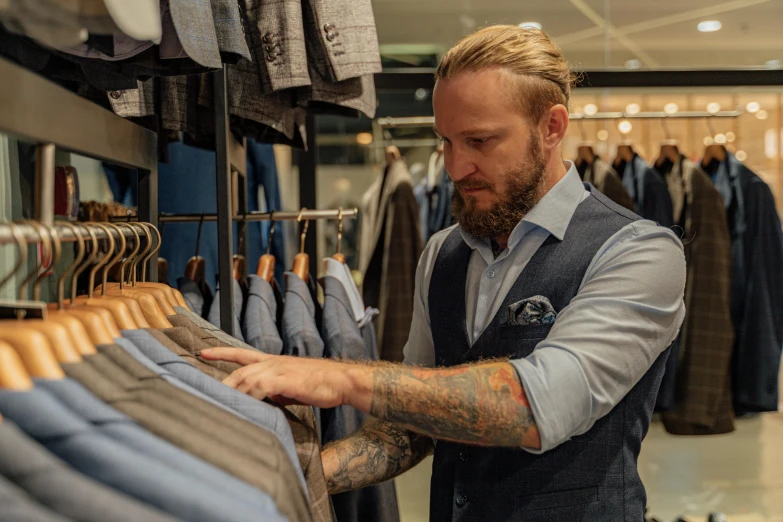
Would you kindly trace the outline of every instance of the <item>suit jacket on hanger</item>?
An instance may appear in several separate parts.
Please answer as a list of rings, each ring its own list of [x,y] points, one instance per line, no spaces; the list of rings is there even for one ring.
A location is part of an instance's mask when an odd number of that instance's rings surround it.
[[[242,323],[241,319],[244,308],[244,292],[237,280],[232,279],[233,291],[233,305],[232,309],[233,327],[233,336],[244,342],[245,340],[242,334]],[[209,322],[220,328],[220,288],[218,287],[207,318]]]
[[[412,319],[416,268],[422,251],[419,223],[419,210],[413,192],[413,182],[404,161],[398,160],[390,165],[364,196],[360,238],[360,271],[364,274],[363,297],[366,305],[381,310],[376,322],[376,329],[381,359],[397,362],[403,361],[403,349],[407,341]]]
[[[208,462],[221,468],[267,493],[274,499],[281,514],[292,520],[313,520],[301,487],[290,487],[299,482],[292,464],[275,435],[251,424],[236,416],[190,395],[164,382],[140,364],[120,366],[102,354],[87,355],[83,363],[62,365],[66,374],[78,381],[98,397],[137,421],[150,431]]]
[[[634,202],[623,185],[619,175],[610,165],[599,158],[596,158],[592,165],[588,165],[584,176],[583,181],[593,184],[598,190],[616,203],[632,211],[636,211]]]
[[[200,497],[191,493],[188,487],[177,483],[179,475],[160,463],[107,437],[45,391],[35,388],[24,392],[0,390],[0,410],[4,416],[12,420],[28,434],[56,455],[81,472],[114,488],[179,518],[199,520],[221,520],[221,509],[210,501],[210,497]]]
[[[185,308],[175,306],[174,309],[179,315],[189,320],[195,325],[214,337],[221,342],[223,346],[228,346],[249,349],[254,349],[254,347],[234,337],[227,334],[218,327],[206,320]]]
[[[23,432],[10,419],[4,419],[0,424],[0,474],[22,489],[41,504],[69,519],[87,522],[104,522],[108,520],[123,522],[137,522],[141,520],[155,522],[175,522],[175,518],[76,471]]]
[[[283,343],[276,322],[278,311],[273,287],[264,279],[254,274],[248,275],[249,290],[243,327],[244,338],[256,349],[274,355],[280,355],[283,351]]]
[[[325,357],[350,360],[377,360],[377,353],[369,352],[365,343],[358,325],[346,290],[339,279],[328,275],[321,280],[324,291],[324,318],[322,330],[326,348]],[[359,522],[371,520],[375,522],[399,522],[399,512],[394,482],[390,480],[384,483],[338,494],[332,497],[338,522]],[[324,444],[345,438],[357,431],[368,417],[362,412],[350,406],[339,407],[321,410],[323,433],[322,440]],[[372,323],[368,321],[367,326],[372,327]]]
[[[686,308],[686,315],[681,329],[679,367],[676,386],[676,410],[663,413],[664,427],[671,433],[681,435],[707,435],[734,431],[731,388],[731,362],[734,338],[734,329],[731,320],[731,243],[722,199],[706,174],[699,168],[684,159],[682,168],[672,174],[681,173],[685,194],[685,236],[688,241],[684,246],[688,270],[684,297]]]
[[[271,498],[219,469],[206,463],[143,429],[131,419],[101,401],[75,381],[66,378],[57,380],[35,379],[36,387],[47,391],[59,401],[106,436],[130,449],[159,462],[171,470],[178,486],[186,488],[194,495],[201,495],[205,498],[213,497],[210,502],[217,508],[221,517],[229,516],[237,520],[249,520],[261,513],[283,520]]]
[[[8,480],[0,476],[0,506],[2,506],[2,512],[1,516],[3,520],[18,522],[67,522],[69,520],[39,504],[25,492]]]
[[[783,234],[773,194],[766,183],[731,154],[727,152],[727,158],[720,165],[713,179],[724,201],[731,235],[732,263],[732,319],[736,335],[732,361],[734,406],[737,413],[748,412],[778,411],[778,375],[783,345],[783,273],[780,269],[783,264]]]

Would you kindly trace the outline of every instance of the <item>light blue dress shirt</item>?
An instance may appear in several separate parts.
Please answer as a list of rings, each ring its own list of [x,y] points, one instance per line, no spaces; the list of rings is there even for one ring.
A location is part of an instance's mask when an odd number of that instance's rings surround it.
[[[608,413],[637,383],[656,359],[676,337],[685,314],[683,298],[686,271],[682,242],[673,232],[650,221],[637,221],[626,226],[610,238],[595,255],[587,269],[577,294],[569,304],[561,310],[549,334],[528,357],[511,361],[525,389],[541,438],[541,450],[527,450],[536,453],[547,451],[575,436],[587,432],[597,420]],[[489,240],[462,233],[463,239],[472,250],[466,284],[467,331],[471,345],[477,340],[496,314],[505,297],[537,250],[550,235],[562,239],[578,205],[591,194],[584,187],[572,162],[564,162],[568,172],[518,224],[510,236],[507,248],[495,258]],[[437,255],[452,227],[433,236],[424,250],[417,269],[413,319],[409,339],[404,351],[406,364],[435,366],[435,354],[428,310],[429,286]]]

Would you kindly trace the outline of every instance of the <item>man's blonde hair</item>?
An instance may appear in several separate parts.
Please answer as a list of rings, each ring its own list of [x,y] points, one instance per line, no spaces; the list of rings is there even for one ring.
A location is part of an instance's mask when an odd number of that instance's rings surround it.
[[[544,31],[532,28],[522,28],[510,25],[497,25],[482,29],[464,38],[444,55],[436,72],[436,80],[453,78],[461,73],[476,72],[491,68],[502,68],[514,76],[512,98],[522,111],[533,123],[537,123],[547,110],[558,103],[568,107],[571,89],[575,79],[561,51]]]

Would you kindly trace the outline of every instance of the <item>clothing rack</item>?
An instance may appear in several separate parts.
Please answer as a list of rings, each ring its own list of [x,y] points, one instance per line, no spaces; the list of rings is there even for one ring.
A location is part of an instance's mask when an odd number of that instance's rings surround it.
[[[141,220],[157,225],[158,206],[157,137],[155,133],[110,112],[52,82],[0,57],[0,131],[37,144],[35,172],[35,219],[44,225],[52,226],[54,219],[54,207],[55,149],[60,149],[137,170],[138,174],[138,212]],[[147,271],[153,280],[157,280],[157,262],[153,259]]]
[[[37,229],[32,225],[23,221],[13,223],[25,238],[26,243],[31,244],[41,243],[42,239]],[[77,242],[79,238],[72,228],[66,225],[62,225],[60,221],[55,221],[51,226],[56,231],[59,242]],[[0,245],[5,244],[13,244],[18,241],[12,231],[13,227],[11,223],[4,222],[0,222]],[[133,232],[127,228],[121,228],[117,229],[109,229],[109,233],[118,240],[121,233],[127,240],[131,240],[135,238]],[[67,221],[72,225],[79,228],[83,233],[82,239],[89,239],[89,234],[86,227],[83,223]],[[97,227],[91,227],[92,232],[94,232],[97,239],[100,240],[108,238],[106,231]],[[141,227],[136,227],[137,233],[141,236],[145,235]]]
[[[248,222],[296,220],[307,221],[322,219],[339,219],[341,211],[343,218],[355,218],[358,214],[358,209],[331,210],[304,210],[299,212],[291,211],[255,212],[234,215],[231,221],[240,223]],[[189,223],[202,221],[207,222],[214,222],[218,220],[218,214],[169,214],[161,213],[158,220],[160,224],[173,223]],[[136,216],[122,216],[110,218],[116,222],[139,221]]]

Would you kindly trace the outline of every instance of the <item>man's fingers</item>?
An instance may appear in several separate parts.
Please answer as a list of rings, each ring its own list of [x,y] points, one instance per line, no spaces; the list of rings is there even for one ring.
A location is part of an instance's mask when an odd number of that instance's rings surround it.
[[[268,359],[269,355],[254,350],[238,348],[209,348],[201,351],[200,354],[203,358],[210,360],[218,360],[234,362],[244,366],[262,361]]]

